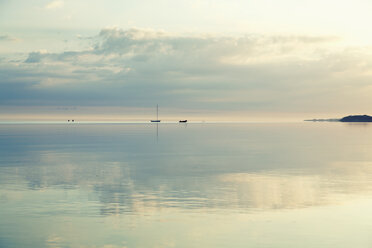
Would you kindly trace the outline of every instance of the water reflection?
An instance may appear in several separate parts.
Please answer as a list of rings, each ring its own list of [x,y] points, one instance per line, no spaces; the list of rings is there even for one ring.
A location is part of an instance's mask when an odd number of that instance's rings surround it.
[[[53,162],[61,165],[35,166],[18,170],[13,178],[17,183],[26,185],[28,190],[46,190],[55,188],[67,190],[77,189],[81,191],[94,192],[92,200],[100,203],[100,210],[99,214],[104,215],[128,213],[135,214],[167,208],[174,208],[187,209],[195,211],[205,211],[202,209],[226,209],[244,211],[272,209],[300,208],[332,203],[342,200],[349,200],[353,196],[371,193],[372,163],[335,163],[317,173],[313,171],[268,171],[257,173],[225,173],[202,177],[173,175],[176,178],[165,178],[160,175],[137,175],[138,171],[127,164],[115,163],[102,164],[92,162],[83,167],[79,164],[66,163],[67,158],[63,156],[63,161],[57,161],[57,154]],[[41,161],[51,159],[51,154],[48,154],[48,158],[42,158]]]
[[[165,229],[174,228],[169,222],[181,225],[176,219],[188,214],[208,219],[207,214],[214,214],[221,217],[235,213],[255,216],[259,213],[278,213],[336,206],[355,202],[359,199],[369,199],[372,194],[372,128],[333,124],[329,127],[312,123],[304,125],[295,124],[277,125],[190,125],[186,128],[176,124],[163,126],[162,138],[154,141],[152,124],[139,125],[21,126],[16,127],[0,126],[0,205],[3,211],[1,217],[7,225],[16,226],[13,231],[6,231],[0,223],[0,230],[13,241],[3,241],[8,245],[15,242],[12,233],[25,224],[21,219],[37,217],[48,222],[52,220],[62,225],[78,225],[92,221],[97,225],[93,230],[100,230],[105,226],[94,221],[96,217],[117,218],[118,230],[131,230],[137,225],[145,225],[151,216],[168,215],[150,221],[154,228],[166,219]],[[74,236],[61,231],[50,233],[40,230],[40,234],[46,247],[63,247],[65,238],[61,234],[67,235],[70,243]],[[124,247],[142,247],[134,243],[130,246],[127,236]],[[138,216],[131,222],[123,221],[129,216]],[[7,238],[0,234],[0,243]],[[42,242],[35,240],[36,248]],[[108,244],[106,239],[103,243],[101,247]],[[158,136],[158,123],[155,132]],[[118,241],[109,244],[118,245]]]
[[[81,151],[75,142],[65,151],[56,149],[50,150],[49,146],[41,144],[40,149],[34,146],[24,148],[26,162],[14,167],[14,157],[9,157],[10,167],[2,164],[2,179],[12,174],[15,185],[22,182],[31,190],[45,190],[51,188],[75,189],[93,191],[96,198],[101,204],[100,211],[102,215],[139,212],[162,208],[204,209],[213,208],[248,210],[253,208],[262,209],[298,208],[329,203],[337,193],[358,194],[371,191],[370,183],[372,176],[372,168],[369,161],[354,162],[334,161],[325,161],[321,155],[319,163],[309,167],[304,164],[280,165],[281,154],[273,152],[271,159],[277,159],[277,164],[272,164],[259,154],[268,150],[262,150],[259,143],[256,147],[248,147],[248,153],[238,151],[243,148],[240,142],[234,147],[233,140],[222,140],[229,145],[229,150],[220,151],[226,144],[209,143],[207,141],[185,145],[185,136],[180,143],[172,137],[180,130],[172,128],[172,133],[163,143],[158,141],[156,145],[143,143],[141,149],[134,154],[131,152],[132,148],[128,144],[135,144],[136,137],[132,136],[123,140],[114,140],[112,150],[101,150],[102,145],[107,149],[107,143],[99,138],[111,138],[106,136],[97,136],[95,142],[98,147],[91,147],[82,139]],[[305,157],[297,154],[298,158],[290,158],[297,163]],[[296,150],[303,150],[299,147],[287,147]],[[317,155],[318,150],[312,149],[312,154]],[[312,144],[298,144],[306,147]],[[178,145],[181,150],[174,150]],[[297,155],[292,152],[286,155]]]

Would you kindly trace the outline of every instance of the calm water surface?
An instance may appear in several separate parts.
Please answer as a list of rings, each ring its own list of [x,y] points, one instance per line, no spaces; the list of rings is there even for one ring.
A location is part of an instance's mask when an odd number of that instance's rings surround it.
[[[107,248],[140,247],[254,247],[372,247],[372,125],[338,123],[238,124],[74,124],[0,124],[0,248],[17,247],[103,247]]]

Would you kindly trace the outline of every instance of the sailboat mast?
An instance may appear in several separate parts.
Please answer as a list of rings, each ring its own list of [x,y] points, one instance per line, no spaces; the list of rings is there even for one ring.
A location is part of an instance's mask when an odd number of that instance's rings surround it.
[[[158,115],[158,105],[157,103],[156,110],[156,120],[151,120],[151,122],[160,122]]]

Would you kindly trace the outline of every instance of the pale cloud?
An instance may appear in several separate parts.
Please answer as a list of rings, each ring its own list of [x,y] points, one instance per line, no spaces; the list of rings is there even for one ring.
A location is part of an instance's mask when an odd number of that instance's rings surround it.
[[[49,3],[44,7],[47,9],[55,9],[62,8],[64,5],[64,1],[62,0],[57,0],[53,1]]]
[[[368,48],[347,48],[340,46],[338,37],[326,36],[275,36],[251,34],[239,36],[228,36],[204,34],[181,34],[149,29],[132,29],[104,28],[97,36],[81,40],[94,46],[90,49],[55,53],[44,51],[31,52],[23,63],[16,65],[3,63],[0,73],[3,77],[0,81],[0,86],[4,92],[0,102],[7,105],[18,104],[44,105],[127,106],[145,107],[156,103],[194,109],[260,111],[335,111],[339,109],[349,110],[372,103],[368,95],[372,90],[369,83],[372,78],[372,50]]]

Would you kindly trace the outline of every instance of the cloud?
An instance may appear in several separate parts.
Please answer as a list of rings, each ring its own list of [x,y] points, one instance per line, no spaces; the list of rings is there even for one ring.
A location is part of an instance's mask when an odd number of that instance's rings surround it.
[[[49,3],[44,7],[47,9],[55,9],[62,8],[64,5],[64,1],[62,0],[57,0],[53,1]]]
[[[43,57],[43,54],[47,53],[45,52],[40,51],[36,52],[31,52],[28,56],[28,57],[25,61],[25,63],[37,63],[41,61]]]
[[[94,45],[91,49],[53,53],[42,51],[31,52],[22,64],[2,66],[0,88],[14,92],[8,98],[6,92],[0,102],[4,104],[78,105],[99,106],[151,106],[156,103],[175,107],[228,110],[287,111],[298,111],[323,110],[325,104],[329,110],[345,107],[346,103],[336,100],[341,97],[354,107],[362,102],[371,103],[368,96],[372,61],[371,51],[367,48],[343,48],[335,45],[338,41],[337,37],[295,36],[244,35],[236,37],[205,34],[179,34],[156,30],[105,28],[97,36],[85,41]],[[11,88],[16,87],[16,91]]]
[[[3,41],[17,41],[20,40],[15,37],[7,35],[0,35],[0,42]]]

